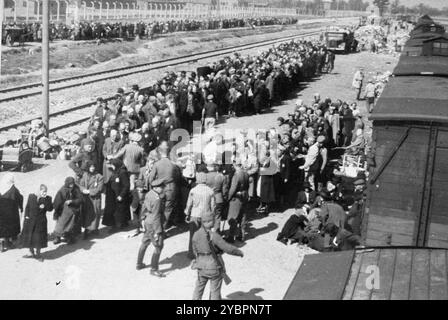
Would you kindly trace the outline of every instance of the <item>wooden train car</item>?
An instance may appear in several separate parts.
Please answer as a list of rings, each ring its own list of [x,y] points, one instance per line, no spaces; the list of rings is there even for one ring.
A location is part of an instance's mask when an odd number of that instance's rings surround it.
[[[390,80],[380,96],[370,117],[373,122],[372,157],[368,180],[367,199],[363,214],[362,236],[365,247],[352,251],[335,252],[309,255],[305,257],[284,298],[298,300],[329,299],[382,300],[397,299],[448,300],[448,55],[441,44],[445,42],[445,34],[438,34],[435,38],[432,29],[427,35],[417,31],[407,44],[419,41],[421,48],[427,40],[432,48],[422,49],[415,55],[402,54]],[[423,31],[425,20],[428,26],[433,23],[426,18],[419,21]]]
[[[348,251],[318,254],[306,255],[298,271],[292,281],[284,297],[285,300],[448,300],[448,250],[442,249],[388,247],[384,248],[361,249],[354,251]]]
[[[423,56],[402,56],[393,73],[394,77],[390,80],[379,99],[370,118],[373,122],[372,147],[375,165],[370,168],[370,181],[363,224],[363,237],[367,245],[395,245],[448,248],[448,87],[448,56],[436,51],[431,57]]]

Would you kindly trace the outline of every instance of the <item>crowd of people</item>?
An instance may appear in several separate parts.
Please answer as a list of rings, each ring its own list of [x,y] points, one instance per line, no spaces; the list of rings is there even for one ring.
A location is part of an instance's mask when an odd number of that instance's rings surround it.
[[[68,177],[52,201],[45,185],[29,196],[25,210],[25,220],[21,236],[25,247],[30,248],[30,256],[42,260],[40,250],[47,246],[46,212],[52,212],[57,225],[53,233],[55,245],[61,242],[73,243],[81,232],[85,238],[96,236],[101,223],[113,233],[134,228],[135,234],[144,233],[141,246],[137,255],[137,270],[145,269],[144,256],[149,243],[155,247],[151,262],[151,275],[164,277],[158,266],[165,240],[174,228],[184,228],[187,221],[189,233],[188,256],[199,273],[194,298],[201,299],[207,281],[211,281],[212,298],[219,299],[225,268],[221,256],[223,252],[244,256],[232,243],[246,240],[249,214],[268,215],[273,209],[280,211],[293,207],[296,212],[286,220],[277,240],[285,244],[300,243],[320,251],[350,249],[360,243],[360,223],[366,177],[364,173],[348,178],[338,173],[338,161],[343,153],[365,159],[364,124],[356,100],[351,103],[315,94],[312,101],[297,100],[294,112],[285,117],[279,117],[275,126],[258,130],[252,136],[247,129],[241,130],[241,144],[215,129],[216,122],[228,117],[249,115],[269,111],[271,107],[305,82],[320,74],[325,63],[334,66],[334,55],[319,41],[297,40],[271,47],[255,56],[232,55],[194,72],[168,72],[152,87],[143,89],[134,84],[130,93],[119,87],[114,102],[97,98],[97,107],[89,123],[87,137],[79,141],[79,152],[68,162],[74,177]],[[0,184],[0,201],[8,206],[0,216],[0,235],[3,251],[20,232],[19,212],[23,201],[11,175],[5,175]],[[205,152],[197,154],[182,150],[172,157],[177,141],[171,140],[171,135],[177,128],[192,134],[195,119],[204,128],[206,140]],[[100,204],[105,196],[105,208]]]
[[[133,39],[137,37],[141,39],[152,39],[157,35],[183,31],[212,30],[245,27],[254,27],[272,25],[284,25],[295,24],[298,20],[294,18],[277,18],[268,17],[264,18],[252,18],[244,19],[240,18],[226,19],[209,19],[197,20],[191,19],[181,20],[159,21],[145,22],[141,21],[132,23],[130,22],[82,22],[74,24],[54,23],[50,23],[50,40],[95,40],[121,38],[124,39]],[[7,31],[7,27],[19,27],[23,29],[22,42],[38,42],[42,41],[42,24],[37,21],[32,23],[12,23],[8,25],[4,24],[3,29],[4,31],[3,40]]]

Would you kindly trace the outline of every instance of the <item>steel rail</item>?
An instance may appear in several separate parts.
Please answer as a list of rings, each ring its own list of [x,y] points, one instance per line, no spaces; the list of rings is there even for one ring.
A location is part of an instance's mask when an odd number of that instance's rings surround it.
[[[175,57],[136,65],[117,68],[68,77],[50,80],[50,84],[54,84],[92,77],[119,72],[118,74],[110,75],[105,77],[87,80],[61,86],[50,88],[51,93],[52,92],[99,82],[123,77],[139,73],[147,72],[166,67],[186,63],[200,59],[204,59],[228,53],[231,53],[237,50],[245,50],[258,47],[290,40],[306,36],[315,35],[321,31],[311,31],[303,34],[285,37],[273,40],[261,41],[214,50],[209,50],[197,53],[188,54],[181,57]],[[32,83],[19,86],[0,89],[0,94],[16,91],[22,91],[27,89],[38,88],[38,89],[30,92],[14,95],[0,99],[0,103],[22,99],[41,94],[40,89],[43,85],[40,83]],[[144,69],[136,70],[140,68]]]

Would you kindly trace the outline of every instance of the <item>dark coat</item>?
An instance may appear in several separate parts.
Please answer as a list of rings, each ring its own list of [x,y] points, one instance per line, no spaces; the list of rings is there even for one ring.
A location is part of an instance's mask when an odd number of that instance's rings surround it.
[[[53,210],[52,198],[49,196],[39,198],[34,194],[30,194],[25,209],[25,218],[23,226],[23,230],[21,236],[22,246],[26,248],[46,248],[48,240],[47,221],[46,213]]]
[[[0,196],[0,238],[5,238],[16,237],[20,232],[20,219],[19,210],[23,212],[23,197],[15,186],[12,186],[7,192]]]
[[[296,241],[302,240],[295,236],[297,235],[299,230],[303,231],[306,226],[306,222],[309,220],[303,215],[292,214],[286,222],[281,231],[278,235],[277,240],[282,241],[290,239],[298,240]]]
[[[103,189],[103,178],[101,174],[92,174],[88,172],[85,172],[80,180],[79,185],[82,189],[86,189],[89,190],[89,194],[87,195],[83,193],[83,203],[82,208],[81,223],[82,227],[87,228],[90,230],[95,230],[95,222],[94,224],[95,217],[101,214],[101,193]]]
[[[102,224],[108,226],[124,227],[130,219],[130,187],[129,174],[125,167],[123,166],[115,172],[113,172],[106,186],[106,202]],[[118,201],[117,196],[121,196],[122,200]]]
[[[229,201],[228,220],[233,219],[238,219],[243,208],[243,206],[247,201],[248,192],[249,184],[249,176],[245,171],[241,170],[237,170],[234,174],[231,181],[228,197]]]
[[[85,152],[80,152],[72,158],[72,159],[69,163],[69,167],[74,171],[78,178],[82,178],[83,172],[88,170],[88,168],[86,168],[86,164],[90,161],[94,162],[96,168],[99,168],[98,155],[96,150],[93,151],[89,153]]]
[[[69,190],[65,184],[58,192],[55,197],[53,205],[54,209],[54,217],[57,221],[54,233],[57,236],[64,236],[65,234],[69,234],[73,235],[80,232],[80,216],[83,199],[82,193],[81,193],[79,188],[75,185],[73,189]],[[73,201],[69,204],[65,203],[69,200]]]
[[[266,109],[269,105],[270,94],[268,89],[267,89],[265,85],[261,85],[257,87],[256,87],[253,94],[254,103],[254,107],[256,112],[260,112],[262,110]]]

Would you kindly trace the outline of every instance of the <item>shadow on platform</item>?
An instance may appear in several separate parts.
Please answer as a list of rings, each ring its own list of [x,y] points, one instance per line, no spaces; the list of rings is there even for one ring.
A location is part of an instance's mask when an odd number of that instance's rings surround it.
[[[254,288],[247,292],[239,291],[230,294],[226,296],[226,299],[231,300],[264,300],[261,296],[257,295],[259,293],[265,290],[261,288]]]

